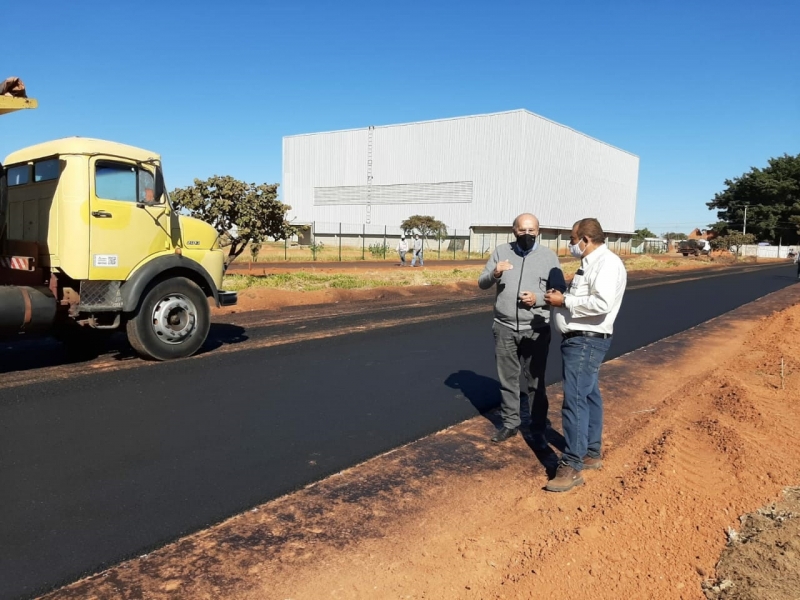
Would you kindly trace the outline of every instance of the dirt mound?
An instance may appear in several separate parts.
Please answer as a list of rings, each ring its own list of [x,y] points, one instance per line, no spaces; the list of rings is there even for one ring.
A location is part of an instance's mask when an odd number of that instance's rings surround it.
[[[741,530],[728,530],[729,542],[716,568],[716,579],[703,582],[703,588],[707,600],[796,600],[800,595],[800,487],[786,489],[782,500],[741,518]]]

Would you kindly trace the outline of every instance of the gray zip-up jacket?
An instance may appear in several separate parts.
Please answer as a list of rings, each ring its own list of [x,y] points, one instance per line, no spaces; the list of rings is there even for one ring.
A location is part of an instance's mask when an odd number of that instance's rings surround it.
[[[566,290],[565,280],[556,254],[551,250],[538,244],[527,253],[522,252],[515,242],[499,245],[494,251],[478,280],[480,289],[488,289],[496,284],[497,288],[493,320],[516,331],[522,331],[542,328],[549,325],[550,309],[544,302],[545,292],[550,289]],[[536,298],[534,307],[527,307],[519,301],[519,294],[525,291],[535,294]],[[512,264],[513,268],[502,273],[500,278],[496,279],[493,274],[497,264],[506,259]]]

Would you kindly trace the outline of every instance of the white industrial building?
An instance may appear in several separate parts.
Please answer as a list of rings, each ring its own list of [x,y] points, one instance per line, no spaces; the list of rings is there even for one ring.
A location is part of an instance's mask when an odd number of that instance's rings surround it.
[[[472,252],[486,252],[507,239],[514,216],[529,211],[539,216],[543,242],[563,254],[571,225],[580,218],[596,216],[607,233],[609,246],[622,253],[629,252],[635,222],[639,159],[634,155],[525,110],[283,137],[283,201],[292,206],[290,216],[294,223],[311,226],[305,240],[340,238],[345,245],[384,238],[391,245],[400,233],[399,223],[413,215],[429,215],[445,223],[460,248],[468,244]]]

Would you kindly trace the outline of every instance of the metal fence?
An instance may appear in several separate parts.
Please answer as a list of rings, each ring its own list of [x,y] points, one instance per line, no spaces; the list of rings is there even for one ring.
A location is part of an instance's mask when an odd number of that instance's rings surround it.
[[[664,254],[669,252],[669,241],[665,239],[655,238],[648,238],[644,239],[634,239],[631,243],[631,254]]]
[[[404,231],[400,226],[392,226],[315,221],[307,224],[295,224],[299,229],[297,235],[282,244],[279,255],[274,246],[266,253],[259,252],[259,260],[315,260],[327,261],[360,260],[398,260],[397,247],[401,236],[405,235],[411,249],[413,241],[413,231]],[[496,247],[513,241],[514,237],[510,227],[492,226],[473,226],[469,228],[448,230],[445,236],[423,237],[423,252],[425,257],[445,260],[486,259]],[[540,244],[551,249],[559,256],[568,256],[569,230],[564,229],[542,228],[539,239]],[[630,254],[632,250],[629,236],[610,234],[605,238],[609,249],[621,255]]]
[[[361,259],[384,259],[397,257],[396,248],[402,236],[406,236],[410,249],[413,244],[413,231],[404,231],[400,226],[382,226],[366,224],[354,224],[339,222],[315,222],[305,227],[298,235],[297,242],[301,245],[308,246],[311,251],[313,260],[317,260],[322,251],[333,246],[338,252],[337,260],[343,260],[343,255],[353,256],[353,250],[361,249]],[[423,254],[429,256],[433,255],[440,259],[446,258],[457,259],[482,257],[480,251],[472,248],[471,229],[452,229],[445,236],[423,237]]]

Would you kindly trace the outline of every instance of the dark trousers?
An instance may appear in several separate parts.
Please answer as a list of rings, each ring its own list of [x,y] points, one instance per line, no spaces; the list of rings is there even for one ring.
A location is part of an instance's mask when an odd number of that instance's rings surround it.
[[[565,449],[561,460],[577,470],[582,470],[584,457],[600,458],[601,452],[603,417],[603,405],[599,387],[599,370],[611,343],[611,339],[576,336],[563,340],[561,344],[563,385],[562,427],[565,440]]]
[[[493,328],[497,368],[501,389],[501,413],[503,425],[508,428],[517,428],[521,425],[520,408],[520,375],[523,374],[527,383],[527,395],[531,418],[531,431],[544,432],[547,424],[548,403],[544,378],[549,347],[551,339],[550,327],[540,329],[517,332],[495,322]]]

